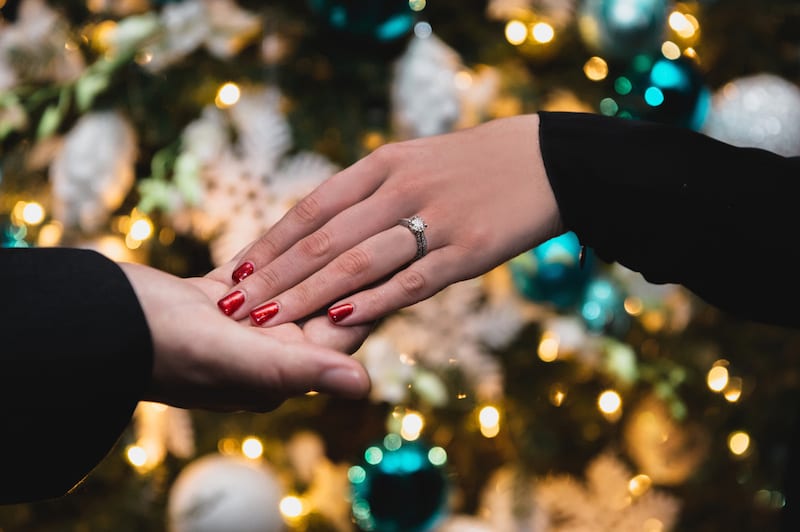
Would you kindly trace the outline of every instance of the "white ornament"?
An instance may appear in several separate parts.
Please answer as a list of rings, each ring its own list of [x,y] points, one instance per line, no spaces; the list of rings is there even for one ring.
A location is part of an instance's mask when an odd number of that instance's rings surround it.
[[[163,38],[148,49],[152,60],[146,65],[150,70],[158,71],[170,66],[203,45],[215,57],[226,59],[233,57],[261,30],[261,20],[259,16],[242,9],[233,0],[184,0],[183,2],[171,3],[164,7],[161,14],[161,22],[163,29]]]
[[[634,475],[620,460],[609,454],[603,454],[593,460],[587,467],[585,484],[568,475],[554,476],[540,480],[536,486],[535,501],[550,517],[550,525],[546,530],[553,532],[637,532],[647,529],[649,523],[666,532],[673,529],[678,516],[680,504],[676,498],[651,488],[643,487],[641,491],[632,493],[630,482]]]
[[[489,524],[489,529],[495,532],[547,532],[548,516],[537,504],[534,497],[535,480],[524,475],[519,469],[508,466],[504,466],[493,473],[487,481],[482,490],[478,515]]]
[[[53,186],[54,217],[67,227],[78,227],[87,232],[97,231],[106,222],[111,213],[120,206],[134,183],[134,163],[136,155],[136,137],[134,129],[122,115],[112,110],[85,114],[67,135],[63,146],[50,167],[50,179]]]
[[[416,37],[412,38],[406,51],[396,64],[391,90],[393,118],[400,135],[405,138],[411,138],[435,135],[450,131],[459,119],[461,111],[456,75],[463,67],[459,55],[436,36],[432,35],[424,38]]]
[[[168,518],[168,531],[173,532],[275,532],[286,530],[279,510],[279,504],[283,494],[283,489],[273,472],[264,464],[243,458],[218,455],[208,455],[189,464],[179,475],[170,490],[167,510]]]
[[[800,155],[800,87],[786,80],[771,74],[759,74],[754,76],[744,77],[730,82],[717,91],[712,100],[712,107],[703,129],[704,133],[719,140],[738,146],[762,148],[787,157]]]
[[[11,88],[22,82],[70,82],[75,80],[85,68],[83,57],[76,47],[64,45],[70,42],[68,30],[70,25],[58,13],[50,8],[45,0],[25,0],[20,4],[17,20],[14,24],[9,24],[0,19],[0,91]]]

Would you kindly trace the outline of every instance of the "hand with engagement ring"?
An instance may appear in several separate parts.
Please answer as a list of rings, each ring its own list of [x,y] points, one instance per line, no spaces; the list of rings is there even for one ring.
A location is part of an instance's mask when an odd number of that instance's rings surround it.
[[[427,298],[452,283],[480,275],[520,253],[563,231],[557,205],[545,171],[538,142],[538,115],[525,115],[491,122],[454,133],[386,145],[325,181],[297,204],[263,236],[220,269],[236,284],[218,303],[220,310],[237,320],[249,318],[254,324],[269,326],[297,320],[324,309],[333,323],[353,325],[371,322],[395,310]]]

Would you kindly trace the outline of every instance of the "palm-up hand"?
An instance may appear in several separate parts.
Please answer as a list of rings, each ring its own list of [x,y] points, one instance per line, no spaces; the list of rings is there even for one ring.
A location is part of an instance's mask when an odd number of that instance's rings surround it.
[[[214,302],[229,289],[216,272],[204,278],[182,279],[145,266],[121,264],[138,296],[152,334],[154,346],[154,363],[151,387],[144,398],[186,408],[205,408],[215,410],[238,410],[267,411],[279,406],[285,399],[314,390],[351,397],[363,397],[369,390],[369,379],[362,366],[341,351],[353,351],[363,340],[370,326],[354,329],[333,327],[325,317],[311,318],[301,326],[291,322],[269,329],[252,327],[231,320],[222,315]]]

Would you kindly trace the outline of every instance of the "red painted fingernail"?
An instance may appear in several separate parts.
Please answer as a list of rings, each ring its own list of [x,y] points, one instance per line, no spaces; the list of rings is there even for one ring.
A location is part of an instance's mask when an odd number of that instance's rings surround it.
[[[328,310],[328,314],[329,318],[332,322],[337,323],[351,314],[354,310],[354,305],[350,303],[346,303],[331,308]]]
[[[247,277],[254,273],[254,265],[250,262],[245,262],[236,269],[232,274],[232,279],[234,283],[238,283]]]
[[[270,302],[255,308],[250,312],[250,316],[253,322],[258,325],[261,325],[276,315],[279,310],[279,305],[275,302]]]
[[[245,294],[241,291],[235,291],[220,299],[217,304],[220,309],[225,315],[229,316],[235,312],[245,301]]]

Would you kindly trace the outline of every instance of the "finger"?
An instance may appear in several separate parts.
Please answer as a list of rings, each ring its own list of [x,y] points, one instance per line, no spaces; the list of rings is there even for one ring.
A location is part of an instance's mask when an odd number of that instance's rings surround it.
[[[386,207],[387,203],[382,195],[378,193],[341,213],[319,230],[302,239],[273,261],[239,283],[232,292],[221,299],[219,305],[224,313],[236,319],[243,319],[255,307],[269,301],[303,281],[333,261],[346,261],[360,260],[365,257],[353,255],[359,250],[350,252],[351,248],[369,240],[377,234],[391,233],[398,242],[402,239],[404,250],[412,250],[404,259],[393,259],[392,268],[382,271],[381,275],[385,275],[412,259],[416,248],[415,239],[406,228],[397,227],[399,214]],[[308,292],[301,312],[299,308],[281,321],[295,320],[315,310],[347,292],[337,291],[346,279],[337,279],[336,289],[326,290],[324,294],[320,292]],[[362,279],[375,272],[371,269],[362,273]],[[342,272],[345,278],[348,274],[346,264]],[[386,258],[378,264],[386,265]]]
[[[417,251],[416,241],[406,228],[396,226],[370,238],[358,245],[346,251],[306,279],[270,300],[253,308],[250,313],[251,321],[257,325],[273,325],[296,320],[316,311],[340,297],[378,281],[384,279],[412,260]]]
[[[318,345],[323,345],[336,350],[352,354],[359,348],[374,327],[375,323],[369,323],[361,325],[355,325],[351,327],[340,327],[335,325],[329,320],[327,316],[317,316],[307,321],[303,326],[303,331],[307,340]]]
[[[329,178],[296,204],[266,233],[251,245],[242,256],[238,258],[231,270],[231,278],[235,284],[241,281],[282,254],[296,242],[316,231],[337,214],[368,197],[377,189],[385,177],[387,170],[381,162],[381,157],[369,156]]]
[[[222,392],[238,395],[239,407],[260,411],[272,409],[287,398],[304,394],[312,390],[352,398],[361,398],[368,393],[370,385],[367,373],[357,361],[342,353],[307,342],[287,342],[268,337],[253,328],[241,327],[226,319],[229,326],[224,334],[229,338],[216,347],[222,349],[224,364],[219,373],[227,382],[223,383]]]
[[[354,325],[372,322],[396,310],[409,306],[432,296],[450,284],[467,278],[461,274],[462,270],[459,265],[464,258],[463,253],[454,246],[448,246],[433,251],[421,259],[417,260],[408,267],[398,272],[385,282],[372,288],[357,292],[331,305],[328,310],[329,320],[338,325]]]

